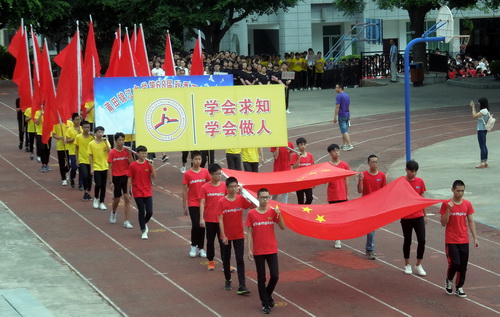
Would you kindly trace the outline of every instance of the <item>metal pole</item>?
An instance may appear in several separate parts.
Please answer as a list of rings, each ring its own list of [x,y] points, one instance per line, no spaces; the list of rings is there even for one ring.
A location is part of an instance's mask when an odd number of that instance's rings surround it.
[[[411,160],[411,139],[410,116],[410,95],[409,72],[410,68],[409,57],[410,50],[412,47],[414,45],[421,42],[432,42],[445,41],[445,37],[432,37],[430,38],[416,38],[409,42],[405,49],[404,56],[405,85],[405,118],[406,140],[406,161]]]

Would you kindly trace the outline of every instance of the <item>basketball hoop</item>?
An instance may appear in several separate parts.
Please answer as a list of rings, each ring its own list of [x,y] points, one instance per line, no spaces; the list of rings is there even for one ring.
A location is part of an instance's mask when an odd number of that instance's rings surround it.
[[[436,21],[437,28],[436,33],[437,37],[445,37],[445,43],[449,43],[454,37],[454,27],[453,16],[450,10],[447,6],[443,6],[439,9]]]

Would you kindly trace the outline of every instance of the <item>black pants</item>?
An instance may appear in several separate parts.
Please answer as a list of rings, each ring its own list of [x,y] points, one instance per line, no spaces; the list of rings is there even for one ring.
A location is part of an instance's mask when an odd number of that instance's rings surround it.
[[[21,112],[21,115],[17,117],[18,125],[19,141],[22,148],[22,146],[24,141],[25,129],[25,125],[24,116]],[[26,145],[28,145],[27,142]]]
[[[288,87],[286,87],[285,90],[285,102],[286,110],[290,109],[289,108],[289,92],[290,88]]]
[[[223,261],[224,275],[226,280],[230,280],[231,278],[230,266],[231,252],[231,243],[234,248],[237,266],[237,272],[238,276],[239,286],[246,286],[245,275],[244,252],[244,239],[237,239],[235,240],[229,240],[227,245],[223,245],[223,252],[222,257]]]
[[[465,244],[446,244],[446,254],[448,262],[447,279],[450,281],[452,281],[456,274],[457,276],[456,283],[456,288],[459,288],[463,286],[465,281],[468,262],[469,252],[469,244],[467,243]]]
[[[307,68],[307,84],[308,88],[310,88],[314,87],[314,76],[315,74],[314,69]]]
[[[222,241],[220,235],[220,230],[219,223],[209,222],[205,222],[206,234],[207,241],[206,242],[207,259],[210,261],[213,261],[215,254],[215,245],[214,241],[216,238],[219,243],[220,248],[221,252],[221,257],[222,259],[223,250],[223,246]]]
[[[201,150],[202,158],[201,167],[205,168],[206,163],[208,162],[208,164],[213,164],[215,160],[215,150],[203,150],[202,152]]]
[[[32,154],[34,150],[35,139],[36,137],[36,132],[28,132],[29,149]],[[38,153],[38,148],[37,151],[37,156],[39,156]]]
[[[100,203],[104,203],[106,191],[107,175],[108,170],[99,171],[95,171],[94,169],[94,180],[95,184],[94,195],[95,198],[98,198]]]
[[[188,207],[191,220],[192,224],[191,233],[191,244],[192,246],[196,246],[200,249],[203,249],[204,247],[205,232],[205,228],[200,227],[199,223],[200,221],[200,207],[191,206],[189,207]]]
[[[258,173],[259,163],[260,162],[243,162],[243,165],[244,171],[249,172],[253,172]]]
[[[46,145],[42,141],[42,135],[38,135],[36,136],[37,148],[37,154],[40,156],[42,165],[48,165],[50,156],[51,143],[51,139],[50,137]]]
[[[92,185],[92,176],[90,173],[90,164],[79,163],[79,173],[81,176],[82,180],[82,184],[85,192],[90,192]]]
[[[67,150],[59,150],[61,151],[57,151],[58,161],[61,180],[66,180],[66,176],[69,170],[69,160],[68,162],[69,155]]]
[[[279,279],[279,274],[278,259],[277,252],[273,254],[259,255],[254,255],[254,259],[256,267],[257,275],[259,296],[263,306],[269,306],[273,301],[272,295],[276,285]],[[268,265],[270,273],[270,277],[267,287],[266,284],[266,273],[265,264],[266,260]]]
[[[401,219],[401,225],[403,233],[404,238],[403,249],[404,258],[409,260],[410,256],[410,251],[412,240],[412,230],[415,230],[416,235],[418,243],[417,250],[417,259],[423,259],[425,248],[425,242],[426,244],[425,235],[425,223],[423,215],[422,217],[413,218],[409,219]]]
[[[226,153],[226,158],[228,169],[237,170],[241,171],[242,169],[242,163],[241,154],[236,154]]]
[[[322,82],[323,73],[316,73],[316,80],[315,87],[317,88],[321,88]]]
[[[305,189],[296,191],[297,198],[298,204],[304,204],[309,205],[312,203],[313,199],[313,189],[311,188],[307,188],[309,189]]]
[[[148,223],[151,218],[153,214],[153,205],[152,196],[148,196],[150,197],[134,197],[137,206],[138,212],[138,219],[141,231],[144,232],[146,224]]]
[[[185,164],[187,163],[187,159],[189,155],[189,151],[182,151],[182,163]]]

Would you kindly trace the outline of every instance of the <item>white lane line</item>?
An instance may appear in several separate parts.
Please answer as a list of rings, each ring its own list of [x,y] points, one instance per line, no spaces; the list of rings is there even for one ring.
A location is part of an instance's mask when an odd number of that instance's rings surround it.
[[[0,105],[1,104],[10,109],[11,110],[16,112],[16,109],[15,108],[10,106],[5,103],[0,101]]]
[[[118,306],[95,285],[79,271],[73,266],[59,253],[54,249],[40,236],[19,217],[2,201],[0,202],[8,211],[18,221],[40,241],[62,262],[67,266],[79,277],[85,282],[106,301],[116,310],[123,316],[129,316],[125,312],[121,310],[119,306]]]
[[[493,308],[480,303],[467,297],[466,300],[477,305],[497,314],[500,314],[500,311],[498,311]],[[443,285],[439,285],[432,282],[422,277],[412,274],[411,276],[425,282],[438,288],[443,289]],[[383,263],[400,271],[404,271],[402,269],[393,264],[386,261],[380,259],[380,258],[376,260],[379,261]],[[348,248],[362,254],[365,254],[362,251],[350,246],[346,245],[347,247]]]
[[[183,292],[190,297],[199,304],[216,316],[222,316],[214,310],[187,290],[181,286],[151,265],[145,261],[139,256],[132,252],[124,245],[118,241],[101,229],[95,225],[89,220],[76,210],[49,190],[32,178],[10,162],[2,155],[0,155],[1,160],[2,159],[23,175],[49,194],[66,207],[81,218],[96,230],[105,236],[113,242],[119,246],[126,252],[135,258],[144,265],[169,282],[173,285],[178,289]]]

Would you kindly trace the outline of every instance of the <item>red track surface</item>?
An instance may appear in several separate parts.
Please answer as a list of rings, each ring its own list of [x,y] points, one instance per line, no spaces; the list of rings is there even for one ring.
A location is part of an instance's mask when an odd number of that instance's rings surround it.
[[[260,315],[260,309],[254,263],[246,261],[247,285],[253,294],[245,297],[223,290],[224,279],[219,262],[215,271],[208,272],[203,258],[189,258],[190,219],[182,215],[180,153],[169,153],[170,163],[155,162],[159,168],[154,191],[154,220],[150,224],[150,238],[146,241],[141,240],[137,220],[133,219],[134,229],[128,230],[121,227],[123,216],[119,213],[117,225],[109,224],[109,213],[93,209],[90,202],[81,202],[82,192],[60,185],[54,149],[50,163],[52,171],[46,174],[40,173],[38,164],[28,159],[27,153],[18,150],[17,128],[14,111],[0,104],[0,132],[3,142],[3,150],[0,156],[0,169],[3,181],[0,186],[0,199],[63,257],[104,293],[128,316],[196,316],[204,315],[237,316]],[[481,249],[471,251],[466,285],[467,299],[446,295],[443,289],[447,262],[444,253],[444,231],[439,222],[438,211],[434,206],[435,216],[431,216],[427,225],[427,246],[423,264],[428,274],[425,278],[403,274],[402,243],[401,229],[398,221],[376,231],[377,261],[370,261],[364,258],[365,237],[343,242],[342,250],[333,250],[333,243],[297,235],[289,230],[278,232],[280,275],[275,297],[278,304],[272,315],[286,316],[367,316],[395,316],[402,315],[425,316],[489,316],[499,314],[500,257],[498,253],[500,242],[499,230],[477,224]],[[353,151],[341,153],[341,158],[349,163],[353,170],[365,170],[367,155],[374,153],[380,156],[382,172],[395,160],[404,155],[404,114],[396,113],[360,118],[352,129],[351,137],[357,146]],[[469,112],[456,108],[445,108],[437,110],[413,112],[413,148],[418,148],[451,138],[471,134]],[[299,136],[305,136],[309,143],[308,151],[314,154],[317,161],[328,161],[326,147],[331,143],[340,142],[339,130],[326,123],[289,130],[289,138],[293,141]],[[14,94],[9,89],[0,89],[1,101],[8,105],[14,105]],[[326,201],[326,187],[320,186],[314,189],[315,203]],[[261,170],[272,171],[272,161],[268,160]],[[110,211],[111,194],[108,190],[106,202]],[[216,151],[216,159],[223,159],[223,151]],[[295,195],[290,193],[290,202],[295,202]],[[272,155],[266,149],[265,153],[269,160]],[[415,243],[412,249],[412,259],[415,255]],[[354,192],[352,181],[350,193]],[[360,195],[351,194],[351,199]]]

